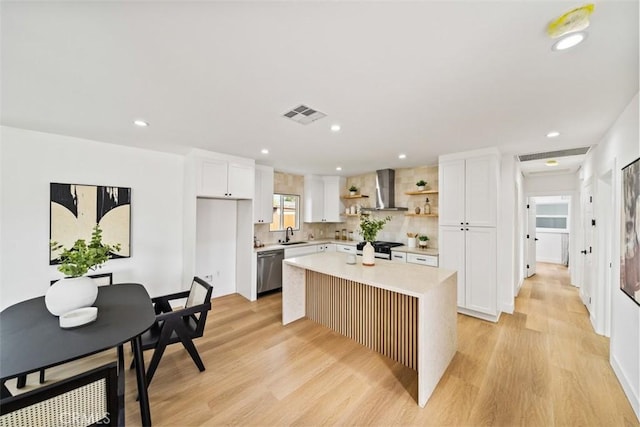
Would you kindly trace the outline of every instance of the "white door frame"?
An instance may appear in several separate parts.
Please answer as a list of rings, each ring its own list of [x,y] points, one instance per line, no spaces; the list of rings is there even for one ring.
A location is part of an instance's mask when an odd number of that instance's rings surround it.
[[[595,197],[596,237],[595,271],[597,280],[594,287],[594,328],[596,333],[609,337],[611,332],[611,311],[613,283],[616,283],[614,261],[616,240],[614,234],[614,211],[612,207],[616,206],[616,192],[614,191],[616,183],[616,173],[615,160],[613,160],[608,170],[598,176],[597,191]]]
[[[524,264],[525,272],[525,277],[531,277],[536,274],[537,241],[536,232],[536,205],[535,196],[527,197],[526,212],[527,222],[526,220],[527,228],[526,226],[525,247],[526,259]]]

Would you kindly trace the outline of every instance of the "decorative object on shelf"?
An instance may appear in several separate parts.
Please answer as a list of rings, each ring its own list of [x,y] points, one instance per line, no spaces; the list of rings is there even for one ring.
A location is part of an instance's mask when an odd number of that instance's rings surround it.
[[[421,211],[420,207],[416,207],[415,210],[415,214],[419,215]]]
[[[424,207],[424,211],[423,211],[425,215],[427,215],[431,214],[431,208],[429,200],[429,199],[427,196],[426,201]]]
[[[78,239],[71,248],[65,249],[63,245],[55,241],[50,242],[51,252],[62,250],[59,256],[60,262],[58,270],[68,276],[50,286],[45,295],[45,304],[48,310],[54,315],[59,316],[75,309],[91,306],[97,297],[97,285],[91,278],[84,276],[89,270],[95,270],[100,267],[111,257],[113,252],[120,250],[120,244],[109,245],[102,242],[102,231],[97,223],[93,229],[91,239],[88,246],[84,239]]]
[[[428,240],[429,240],[428,236],[424,235],[420,235],[419,237],[418,235],[418,243],[421,249],[425,249],[427,248]]]
[[[422,180],[419,180],[416,184],[417,188],[418,186],[418,191],[424,191],[426,187],[427,184],[426,181]]]
[[[349,188],[350,196],[354,196],[357,195],[358,189],[356,186],[353,185]]]
[[[417,233],[407,233],[408,240],[407,245],[410,248],[415,248],[416,246],[416,239]]]
[[[106,186],[86,185],[58,183],[50,183],[50,241],[59,242],[63,245],[57,249],[51,247],[49,261],[52,266],[60,263],[59,257],[62,246],[70,248],[76,240],[83,239],[90,240],[92,232],[93,224],[98,223],[103,231],[102,236],[104,241],[109,243],[118,242],[121,248],[109,255],[113,258],[130,257],[130,223],[131,201],[131,188]]]
[[[373,266],[375,263],[375,251],[371,243],[376,240],[377,233],[383,228],[385,223],[391,220],[391,216],[387,216],[382,219],[377,219],[368,214],[364,215],[361,215],[359,232],[367,243],[366,244],[363,249],[363,259],[362,264],[368,266]]]

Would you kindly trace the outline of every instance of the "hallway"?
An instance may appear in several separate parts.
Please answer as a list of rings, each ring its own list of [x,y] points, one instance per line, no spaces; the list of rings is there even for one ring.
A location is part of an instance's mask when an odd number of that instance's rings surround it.
[[[475,405],[469,420],[471,424],[487,421],[495,425],[594,425],[639,425],[609,363],[609,339],[594,333],[585,307],[581,302],[577,288],[571,286],[568,269],[559,264],[537,263],[537,274],[525,281],[515,302],[514,315],[503,315],[500,320],[494,353],[486,368],[494,374],[487,377],[492,386],[480,388],[486,390]],[[501,411],[499,402],[510,402],[508,411]],[[496,404],[495,411],[488,411],[492,402]]]

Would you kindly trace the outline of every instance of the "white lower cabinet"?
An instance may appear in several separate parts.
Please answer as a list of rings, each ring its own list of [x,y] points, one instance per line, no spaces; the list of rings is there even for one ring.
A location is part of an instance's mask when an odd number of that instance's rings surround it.
[[[391,254],[391,260],[397,262],[406,263],[407,261],[407,254],[406,252],[392,251]]]
[[[318,245],[318,251],[321,252],[335,252],[337,251],[336,244],[330,243],[326,244],[322,244]]]
[[[412,253],[406,253],[406,262],[434,267],[438,267],[438,258],[437,256]]]
[[[441,226],[439,240],[439,267],[457,271],[458,288],[457,303],[461,312],[489,320],[497,321],[497,244],[496,229],[492,227],[477,227]]]
[[[339,252],[345,253],[356,254],[357,249],[356,246],[348,245],[336,244],[336,251]]]

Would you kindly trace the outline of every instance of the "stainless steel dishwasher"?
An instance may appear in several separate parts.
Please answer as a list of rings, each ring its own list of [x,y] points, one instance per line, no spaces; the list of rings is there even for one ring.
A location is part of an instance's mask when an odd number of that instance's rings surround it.
[[[278,250],[265,251],[257,253],[257,293],[260,294],[272,290],[282,288],[282,262],[284,258],[284,249],[280,249]]]

